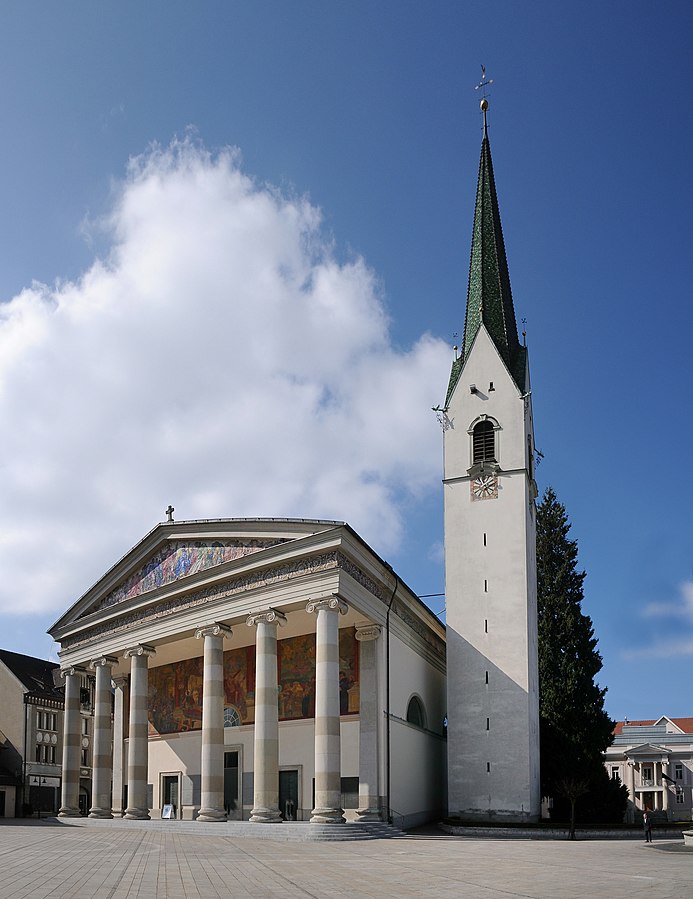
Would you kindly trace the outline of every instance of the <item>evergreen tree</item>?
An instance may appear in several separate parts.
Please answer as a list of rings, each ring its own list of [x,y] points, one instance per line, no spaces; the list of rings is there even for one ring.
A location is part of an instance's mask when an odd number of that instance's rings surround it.
[[[540,700],[541,776],[542,795],[554,797],[553,816],[566,821],[576,811],[581,820],[621,822],[625,810],[627,791],[611,783],[603,763],[603,752],[611,744],[614,724],[604,709],[605,690],[594,682],[602,666],[591,618],[582,612],[584,571],[577,571],[577,541],[569,539],[570,526],[564,506],[559,502],[553,489],[548,487],[537,512],[538,640]]]

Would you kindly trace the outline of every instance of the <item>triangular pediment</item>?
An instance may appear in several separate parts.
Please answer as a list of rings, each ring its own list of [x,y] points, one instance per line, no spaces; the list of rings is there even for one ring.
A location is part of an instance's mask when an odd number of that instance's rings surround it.
[[[627,757],[635,759],[640,758],[648,758],[654,755],[654,756],[669,755],[669,750],[665,747],[650,743],[646,743],[632,748],[626,753]]]
[[[178,584],[184,589],[218,572],[222,575],[249,557],[270,551],[275,547],[339,526],[341,522],[301,519],[221,519],[203,521],[173,522],[158,525],[122,558],[55,623],[49,631],[54,637],[67,627],[95,616],[107,614],[120,607],[126,608],[176,589]]]
[[[142,565],[115,588],[81,613],[82,617],[161,588],[188,577],[274,546],[285,541],[274,539],[234,539],[230,540],[169,540],[161,547]]]
[[[655,721],[654,726],[666,726],[666,733],[672,733],[681,734],[685,733],[673,720],[666,716],[663,716]]]

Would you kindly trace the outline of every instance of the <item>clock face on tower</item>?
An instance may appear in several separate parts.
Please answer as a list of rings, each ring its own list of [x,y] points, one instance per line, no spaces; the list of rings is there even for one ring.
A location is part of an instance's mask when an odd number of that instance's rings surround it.
[[[480,475],[471,479],[470,484],[470,495],[472,501],[490,499],[494,499],[498,497],[498,479],[496,475]]]

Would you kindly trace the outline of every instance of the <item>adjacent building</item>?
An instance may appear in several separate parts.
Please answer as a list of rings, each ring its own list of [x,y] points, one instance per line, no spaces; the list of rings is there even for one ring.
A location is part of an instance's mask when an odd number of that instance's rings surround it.
[[[59,664],[0,649],[0,817],[12,817],[24,814],[56,814],[59,807],[62,767],[64,699]],[[92,679],[85,675],[79,686],[79,702],[80,758],[78,807],[86,811],[91,783],[91,761],[90,744]]]
[[[632,821],[639,817],[645,809],[660,813],[669,820],[691,820],[693,809],[693,718],[669,718],[663,715],[660,719],[617,722],[614,732],[614,742],[605,752],[605,765],[611,777],[618,777],[629,790],[627,820]]]

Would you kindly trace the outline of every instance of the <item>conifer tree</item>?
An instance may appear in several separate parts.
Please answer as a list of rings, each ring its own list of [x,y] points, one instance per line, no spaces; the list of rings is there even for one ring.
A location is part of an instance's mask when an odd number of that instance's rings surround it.
[[[621,822],[626,802],[626,789],[610,781],[603,763],[603,752],[611,744],[614,723],[604,709],[605,688],[600,688],[594,679],[603,666],[591,618],[582,612],[584,571],[577,571],[578,552],[577,541],[569,539],[570,526],[565,508],[557,499],[555,492],[549,486],[537,511],[538,639],[540,702],[541,772],[542,795],[554,797],[553,817],[567,820],[571,803],[574,813],[577,793],[577,812],[582,820]],[[571,785],[581,785],[578,792]]]

